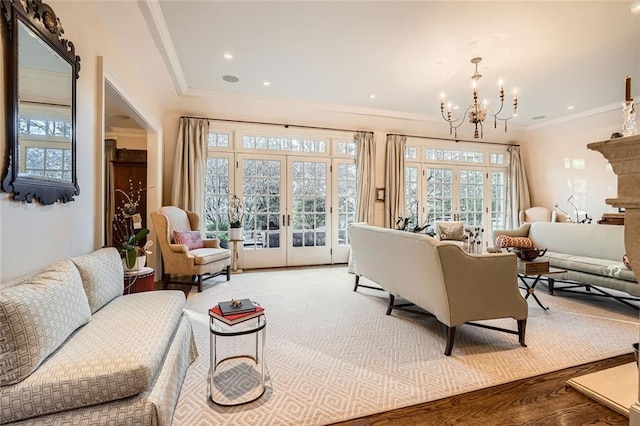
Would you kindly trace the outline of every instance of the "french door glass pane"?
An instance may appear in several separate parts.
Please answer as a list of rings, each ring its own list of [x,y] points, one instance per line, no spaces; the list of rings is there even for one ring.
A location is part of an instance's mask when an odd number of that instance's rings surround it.
[[[452,220],[453,216],[453,170],[442,168],[428,168],[426,179],[426,203],[428,216],[427,218],[428,222],[446,220]]]
[[[506,228],[506,208],[505,204],[506,196],[506,191],[505,172],[501,171],[491,171],[491,201],[492,205],[491,212],[492,210],[491,224],[492,230],[501,230]]]
[[[338,179],[338,245],[346,245],[350,244],[348,233],[348,225],[355,221],[356,216],[356,165],[352,163],[340,163],[337,165]]]
[[[220,238],[222,242],[227,240],[228,220],[227,211],[229,196],[229,158],[207,158],[205,174],[205,188],[204,205],[205,231],[207,238]]]
[[[482,227],[483,205],[483,178],[484,172],[481,170],[460,170],[460,220],[465,222],[466,226],[478,226]]]
[[[323,246],[327,245],[326,230],[327,211],[326,207],[327,189],[327,164],[310,161],[292,161],[292,212],[291,216],[292,222],[293,247],[308,247]]]
[[[244,250],[278,248],[280,247],[280,228],[281,202],[281,160],[245,159],[243,163],[243,194],[246,213],[243,224],[244,236]]]
[[[406,202],[405,209],[405,218],[409,218],[412,224],[418,225],[419,207],[418,180],[419,172],[419,168],[415,166],[407,166],[405,169],[405,198]]]

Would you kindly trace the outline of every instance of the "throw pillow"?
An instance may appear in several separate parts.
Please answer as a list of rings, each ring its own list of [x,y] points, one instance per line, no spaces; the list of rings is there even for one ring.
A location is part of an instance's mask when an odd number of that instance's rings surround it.
[[[122,260],[117,249],[110,247],[100,249],[86,255],[75,257],[71,259],[79,271],[82,279],[82,284],[88,299],[92,314],[117,297],[122,296],[124,291],[123,268]]]
[[[445,240],[464,241],[464,224],[461,222],[453,222],[449,223],[445,222],[438,222],[438,233],[440,240]]]
[[[533,241],[527,237],[515,237],[504,235],[499,235],[496,239],[496,246],[502,248],[534,248]]]
[[[628,255],[625,253],[623,256],[622,260],[624,265],[630,270],[632,270],[632,267],[629,261]]]
[[[174,244],[183,244],[187,246],[188,250],[191,250],[205,247],[200,231],[174,231]]]
[[[91,320],[91,313],[86,295],[83,289],[80,273],[70,260],[64,260],[50,266],[41,272],[3,285],[0,291],[0,387],[17,383],[26,378],[78,328]]]

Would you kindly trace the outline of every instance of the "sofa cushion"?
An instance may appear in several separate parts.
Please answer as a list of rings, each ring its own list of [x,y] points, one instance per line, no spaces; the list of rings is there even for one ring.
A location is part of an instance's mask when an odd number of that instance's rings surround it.
[[[444,221],[437,221],[436,224],[436,232],[440,240],[444,241],[445,240],[463,241],[465,236],[464,233],[464,222],[456,221],[452,221],[448,222]]]
[[[111,247],[97,250],[89,254],[71,259],[79,270],[92,314],[97,311],[114,298],[122,295],[124,291],[124,275],[122,261],[117,249]]]
[[[542,260],[548,260],[551,266],[569,270],[578,271],[595,275],[610,277],[632,282],[638,282],[633,272],[625,267],[621,261],[616,261],[572,255],[547,251]]]
[[[503,235],[499,235],[495,240],[496,246],[502,248],[535,248],[532,240],[526,237],[518,237]]]
[[[216,248],[204,248],[200,249],[195,249],[188,252],[195,257],[195,265],[202,265],[217,261],[226,259],[230,257],[230,252],[228,249]]]
[[[0,387],[17,383],[25,379],[79,327],[87,323],[91,318],[91,313],[79,272],[71,261],[65,260],[48,267],[41,272],[4,284],[0,288]],[[1,407],[7,407],[2,400]]]
[[[185,299],[183,291],[155,291],[118,297],[94,314],[90,323],[80,329],[30,376],[21,382],[11,386],[0,387],[0,423],[16,421],[36,416],[117,400],[139,394],[152,385],[164,361],[171,341],[182,316]]]

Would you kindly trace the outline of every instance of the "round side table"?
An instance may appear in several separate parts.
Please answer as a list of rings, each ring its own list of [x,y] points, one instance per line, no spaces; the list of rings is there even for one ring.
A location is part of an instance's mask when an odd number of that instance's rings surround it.
[[[214,403],[224,406],[239,405],[253,401],[261,397],[265,390],[265,374],[266,370],[264,352],[266,332],[266,318],[264,314],[233,325],[229,325],[210,315],[210,367],[208,377],[208,396]]]

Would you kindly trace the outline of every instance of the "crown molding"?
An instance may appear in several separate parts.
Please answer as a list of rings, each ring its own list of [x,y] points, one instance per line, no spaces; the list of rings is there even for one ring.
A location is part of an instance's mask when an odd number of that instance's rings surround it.
[[[165,20],[158,0],[138,0],[138,4],[146,22],[153,39],[158,49],[173,80],[178,94],[183,95],[187,92],[187,82]]]
[[[105,138],[117,139],[119,135],[121,137],[138,138],[142,138],[146,139],[147,135],[147,130],[143,129],[128,128],[116,127],[112,127],[110,132],[105,132]]]
[[[621,102],[615,102],[587,110],[558,118],[530,125],[525,127],[526,132],[555,126],[572,121],[620,109],[622,112]]]

